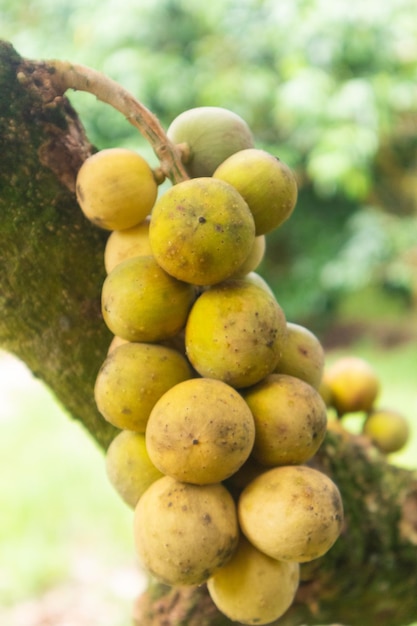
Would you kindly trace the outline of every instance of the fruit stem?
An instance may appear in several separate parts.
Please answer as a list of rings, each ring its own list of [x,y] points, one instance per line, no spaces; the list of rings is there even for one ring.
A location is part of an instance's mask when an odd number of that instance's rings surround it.
[[[124,115],[129,122],[139,130],[145,139],[149,142],[160,162],[162,173],[175,184],[189,178],[182,161],[183,147],[175,146],[168,138],[157,117],[131,94],[115,81],[98,71],[86,66],[59,60],[47,61],[47,65],[53,85],[63,93],[69,89],[89,92],[99,100],[110,105]]]

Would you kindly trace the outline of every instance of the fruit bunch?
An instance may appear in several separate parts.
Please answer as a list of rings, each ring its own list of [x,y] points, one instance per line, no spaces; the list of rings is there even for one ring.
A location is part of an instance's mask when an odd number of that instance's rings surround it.
[[[384,454],[396,453],[405,446],[410,436],[410,428],[407,418],[399,411],[383,406],[379,406],[378,401],[381,388],[381,382],[373,366],[366,360],[360,357],[349,355],[338,358],[325,369],[320,388],[320,392],[328,407],[334,411],[338,419],[342,422],[352,415],[361,419],[360,428],[361,433],[370,439],[374,446]]]
[[[292,604],[299,582],[301,564],[320,557],[334,544],[342,529],[343,509],[339,490],[329,477],[308,465],[325,438],[328,411],[319,391],[324,367],[324,351],[316,336],[305,327],[289,322],[267,283],[256,272],[265,250],[265,236],[290,217],[297,201],[297,184],[289,167],[271,154],[254,147],[252,135],[245,122],[231,111],[206,106],[182,113],[166,133],[174,145],[182,145],[189,178],[177,183],[159,196],[155,174],[140,154],[124,149],[106,149],[88,158],[79,171],[76,188],[79,203],[87,218],[110,232],[104,253],[107,275],[102,288],[102,316],[114,337],[96,380],[94,395],[101,416],[120,430],[108,448],[106,462],[108,477],[124,501],[134,509],[134,537],[138,555],[149,574],[171,586],[206,584],[214,602],[227,617],[248,624],[266,624],[280,617]]]

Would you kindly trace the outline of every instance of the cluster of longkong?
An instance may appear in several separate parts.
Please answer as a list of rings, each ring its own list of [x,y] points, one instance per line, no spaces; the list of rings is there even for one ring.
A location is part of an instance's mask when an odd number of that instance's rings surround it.
[[[204,107],[183,112],[166,132],[172,143],[186,145],[188,179],[161,190],[148,162],[136,151],[117,147],[103,150],[88,158],[79,170],[76,187],[78,202],[87,219],[110,232],[104,253],[106,274],[101,293],[103,319],[114,337],[96,380],[94,395],[101,416],[120,430],[106,451],[107,476],[125,502],[132,508],[135,546],[142,566],[155,578],[171,586],[206,585],[215,604],[230,619],[249,624],[267,624],[281,617],[292,604],[300,581],[300,565],[324,555],[338,539],[343,525],[343,507],[339,489],[330,477],[308,465],[325,438],[329,412],[323,395],[324,349],[309,329],[289,321],[271,289],[256,271],[265,253],[265,235],[280,226],[290,217],[298,199],[295,176],[283,161],[255,146],[251,131],[239,116],[222,108]]]

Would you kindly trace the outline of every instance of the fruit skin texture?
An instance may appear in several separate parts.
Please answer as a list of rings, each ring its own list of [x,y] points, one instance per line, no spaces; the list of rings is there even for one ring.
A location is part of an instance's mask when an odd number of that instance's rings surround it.
[[[287,322],[287,338],[282,351],[281,357],[275,372],[286,374],[297,377],[312,385],[315,389],[319,389],[323,376],[325,361],[325,355],[324,350],[318,338],[308,329],[301,325],[290,322]]]
[[[245,201],[233,187],[221,181],[210,178],[195,178],[178,183],[172,187],[157,201],[152,212],[149,233],[150,244],[156,260],[166,272],[178,279],[196,285],[211,285],[222,281],[232,275],[242,264],[249,254],[255,239],[255,228],[252,215]]]
[[[210,595],[217,608],[230,619],[243,624],[258,625],[268,624],[282,616],[292,603],[299,585],[300,567],[298,563],[292,562],[284,562],[273,559],[260,552],[242,536],[237,549],[230,561],[213,575],[207,582],[207,587]]]
[[[189,310],[195,298],[195,290],[192,285],[179,281],[168,274],[160,267],[152,256],[144,256],[127,259],[115,267],[105,279],[102,288],[102,311],[104,320],[110,331],[115,335],[132,342],[158,342],[173,337],[184,327]]]
[[[304,381],[295,377],[282,374],[271,374],[254,386],[241,392],[254,417],[256,434],[252,455],[260,463],[266,466],[289,465],[301,464],[309,460],[317,451],[325,437],[327,422],[327,410],[325,404],[317,390]]]
[[[239,534],[235,504],[227,489],[221,484],[204,485],[200,486],[179,482],[166,475],[152,484],[139,500],[134,513],[134,539],[137,552],[145,568],[161,582],[174,586],[185,586],[202,584],[231,558],[237,546]]]
[[[248,274],[255,271],[258,267],[262,261],[264,257],[266,249],[266,239],[264,235],[260,235],[262,236],[255,237],[253,245],[251,249],[247,258],[234,274],[233,278],[243,277]]]
[[[107,275],[111,272],[114,267],[124,260],[136,256],[145,256],[152,255],[152,252],[149,241],[149,217],[139,224],[128,229],[122,230],[116,230],[111,233],[106,243],[104,254],[104,262]]]
[[[187,144],[190,154],[185,166],[191,178],[205,176],[211,176],[218,165],[233,153],[243,149],[253,147],[254,139],[251,130],[245,121],[235,113],[224,108],[207,106],[194,108],[183,112],[173,120],[167,131],[168,138],[175,144]]]
[[[348,356],[340,358],[328,367],[325,371],[323,379],[330,391],[331,402],[340,417],[346,413],[363,411],[368,412],[371,410],[378,395],[380,387],[379,379],[375,371],[367,361],[359,357],[353,356]]]
[[[278,467],[268,470],[256,478],[243,490],[238,502],[238,514],[241,530],[250,542],[261,551],[273,558],[287,561],[308,562],[325,554],[336,541],[341,531],[343,520],[343,506],[339,490],[333,481],[323,473],[305,465]]]
[[[190,311],[185,330],[185,342],[187,356],[195,370],[203,376],[219,379],[236,388],[248,387],[256,383],[273,371],[278,362],[286,332],[286,322],[284,312],[274,298],[264,289],[248,281],[236,279],[226,281],[207,290],[198,297]]]
[[[134,509],[139,499],[151,484],[156,480],[164,476],[152,463],[147,452],[145,438],[144,434],[126,430],[123,430],[113,439],[106,453],[106,472],[110,482],[123,500],[130,507]]]
[[[255,436],[255,429],[253,417],[249,408],[238,392],[228,385],[218,380],[203,378],[194,378],[175,385],[161,397],[152,410],[146,429],[146,443],[151,460],[160,471],[184,482],[203,484],[221,482],[237,471],[246,460],[251,452]]]
[[[96,404],[99,411],[104,418],[118,428],[144,433],[151,410],[157,401],[168,389],[182,381],[192,377],[192,372],[187,360],[178,352],[172,349],[155,344],[137,343],[125,343],[110,351],[100,369],[95,382],[94,393]]]
[[[79,205],[86,217],[96,225],[104,229],[113,230],[127,229],[143,221],[151,211],[157,196],[158,188],[151,169],[145,159],[132,150],[121,148],[108,148],[100,151],[89,157],[79,169],[76,182],[76,194]]]
[[[297,184],[292,170],[283,162],[266,151],[254,148],[250,148],[235,153],[228,158],[215,170],[213,177],[226,181],[235,187],[246,201],[254,217],[257,236],[271,232],[289,218],[295,207],[298,195]]]
[[[369,437],[380,451],[386,454],[394,453],[402,449],[406,444],[410,436],[410,427],[406,418],[401,414],[390,409],[384,409],[380,408],[372,411],[367,417],[363,425],[363,433]]]

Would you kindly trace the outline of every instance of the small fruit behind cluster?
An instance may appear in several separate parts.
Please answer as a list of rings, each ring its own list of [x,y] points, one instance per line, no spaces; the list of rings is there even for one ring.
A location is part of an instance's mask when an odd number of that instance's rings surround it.
[[[369,437],[375,446],[384,454],[389,454],[400,451],[407,443],[410,437],[410,426],[406,417],[397,411],[390,409],[378,408],[374,408],[367,416],[363,424],[362,433]]]
[[[193,178],[212,175],[218,165],[232,154],[246,148],[254,147],[254,138],[248,125],[239,115],[223,107],[205,106],[190,109],[183,112],[174,119],[167,130],[167,136],[175,144],[185,144],[186,153],[185,166],[189,174]]]
[[[158,186],[154,178],[152,170],[146,160],[135,151],[122,148],[108,148],[100,151],[87,158],[82,165],[78,172],[76,182],[76,194],[79,205],[86,217],[96,225],[107,230],[117,230],[130,228],[143,221],[150,212],[156,199]]]
[[[328,390],[331,405],[340,417],[347,413],[362,412],[367,412],[371,410],[376,400],[380,390],[380,380],[375,370],[367,360],[356,356],[346,356],[338,359],[329,366],[325,371],[323,380]]]
[[[303,380],[315,388],[319,389],[322,381],[325,363],[325,353],[321,343],[315,334],[302,325],[291,322],[287,322],[287,338],[282,350],[281,356],[275,372],[294,376]]]
[[[114,230],[107,240],[104,253],[104,263],[107,275],[120,263],[126,259],[138,256],[148,256],[153,254],[149,242],[149,226],[150,220],[148,216],[144,221],[130,228],[122,230]]]

